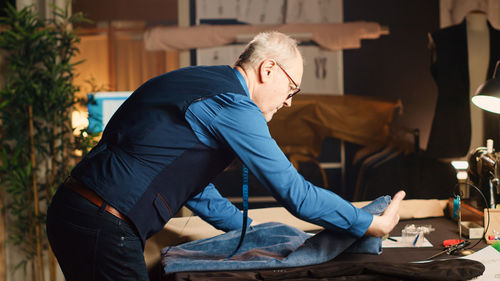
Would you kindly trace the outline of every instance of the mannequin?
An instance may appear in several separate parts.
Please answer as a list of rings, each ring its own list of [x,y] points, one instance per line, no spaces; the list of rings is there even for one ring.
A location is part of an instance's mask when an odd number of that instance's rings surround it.
[[[486,80],[490,56],[490,47],[489,32],[487,22],[487,15],[482,12],[472,12],[466,15],[467,46],[468,54],[469,78],[470,87],[469,92],[469,97],[473,96],[477,88]],[[484,124],[483,111],[479,108],[471,103],[470,102],[471,118],[471,139],[469,151],[481,146],[485,146],[484,133]]]
[[[484,146],[486,137],[496,139],[498,132],[490,132],[484,128],[483,112],[470,102],[470,98],[480,84],[492,77],[495,64],[500,57],[500,32],[492,27],[487,20],[486,14],[479,12],[470,12],[462,23],[444,28],[433,32],[429,37],[430,46],[433,51],[431,70],[434,79],[438,88],[438,95],[435,113],[428,144],[427,151],[429,156],[443,160],[464,159],[471,148],[475,148],[479,146]]]

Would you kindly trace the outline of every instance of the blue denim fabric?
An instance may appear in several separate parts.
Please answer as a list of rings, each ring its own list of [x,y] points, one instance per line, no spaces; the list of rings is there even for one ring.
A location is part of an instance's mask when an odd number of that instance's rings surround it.
[[[239,239],[240,231],[233,231],[214,237],[190,242],[177,246],[169,247],[162,249],[162,264],[166,273],[186,271],[235,270],[250,269],[281,268],[311,265],[328,261],[345,251],[360,253],[381,254],[381,238],[367,237],[356,239],[352,234],[324,230],[311,237],[310,235],[296,228],[279,223],[266,223],[252,227],[248,230],[243,243],[238,253],[229,260],[222,260],[230,254]],[[377,199],[362,209],[374,214],[381,214],[390,201],[390,196],[384,196]]]
[[[60,265],[66,280],[74,281],[135,280],[149,280],[143,253],[143,244],[132,226],[98,207],[69,189],[62,187],[56,193],[48,210],[47,221],[47,233],[50,244]]]

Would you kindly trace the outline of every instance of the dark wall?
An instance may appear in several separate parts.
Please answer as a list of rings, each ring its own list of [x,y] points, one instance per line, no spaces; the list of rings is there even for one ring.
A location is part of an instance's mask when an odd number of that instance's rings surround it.
[[[374,40],[363,40],[361,49],[344,50],[344,93],[349,94],[402,99],[405,113],[396,120],[397,125],[413,129],[418,127],[421,132],[421,147],[426,147],[427,141],[434,112],[437,90],[430,72],[430,51],[427,46],[427,33],[439,29],[439,1],[435,0],[379,0],[375,1],[365,0],[349,0],[343,2],[344,8],[344,21],[374,21],[390,28],[390,34]]]
[[[98,0],[74,0],[72,6],[74,12],[82,11],[88,18],[94,21],[123,20],[142,21],[146,21],[150,23],[177,24],[177,15],[178,11],[177,0],[143,0],[139,1],[135,0],[106,0],[102,1]]]
[[[6,15],[6,12],[5,14],[4,10],[7,6],[7,3],[9,3],[15,7],[16,6],[15,1],[16,0],[1,0],[0,3],[0,17],[2,17]]]
[[[404,111],[402,115],[396,118],[395,125],[403,128],[420,130],[420,147],[425,149],[427,144],[435,108],[437,95],[437,88],[430,72],[431,52],[428,46],[428,33],[439,29],[439,0],[380,0],[376,1],[364,0],[348,0],[343,2],[344,8],[344,21],[373,21],[389,28],[390,34],[374,40],[363,40],[361,49],[344,50],[344,93],[402,100]],[[346,179],[347,185],[345,197],[354,200],[371,200],[380,195],[391,194],[402,188],[407,191],[407,198],[446,198],[451,196],[456,179],[450,165],[425,157],[421,154],[399,155],[391,159],[389,154],[375,157],[376,161],[366,163],[366,169],[362,175],[360,165],[347,167],[348,174]],[[408,140],[413,140],[412,136],[408,134]],[[346,155],[351,155],[350,150]],[[353,192],[358,195],[353,197]]]

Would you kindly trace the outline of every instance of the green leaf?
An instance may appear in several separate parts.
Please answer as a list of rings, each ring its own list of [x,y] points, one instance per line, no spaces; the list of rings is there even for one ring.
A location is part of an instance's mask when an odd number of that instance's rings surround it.
[[[0,91],[0,135],[0,185],[8,198],[8,212],[12,215],[14,220],[9,229],[9,242],[18,246],[25,259],[17,267],[25,267],[27,262],[33,258],[36,252],[34,239],[32,234],[35,225],[45,222],[46,215],[44,209],[35,217],[34,210],[32,184],[33,174],[48,164],[44,161],[58,155],[51,161],[52,166],[46,168],[46,173],[55,173],[60,178],[64,178],[69,171],[67,149],[76,145],[67,137],[71,130],[71,120],[68,113],[74,108],[78,101],[74,96],[77,87],[72,84],[74,66],[83,62],[75,62],[70,59],[79,51],[76,43],[80,41],[74,30],[65,28],[69,23],[87,20],[79,13],[69,16],[69,5],[62,9],[56,6],[53,16],[59,20],[53,24],[40,18],[33,5],[18,11],[9,4],[4,15],[0,21],[6,28],[0,35],[0,48],[6,51],[5,61],[7,65],[4,74],[4,87]],[[32,165],[30,158],[30,143],[28,109],[29,104],[33,106],[34,140],[36,167]],[[46,205],[46,185],[50,199],[57,185],[47,186],[43,175],[38,177],[40,204]],[[79,144],[89,150],[90,141],[83,140]],[[46,237],[42,237],[43,245],[47,245]]]

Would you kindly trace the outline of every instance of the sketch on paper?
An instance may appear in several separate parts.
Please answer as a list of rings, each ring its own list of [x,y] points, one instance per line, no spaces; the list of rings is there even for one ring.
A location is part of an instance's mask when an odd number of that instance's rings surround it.
[[[197,23],[199,24],[201,20],[220,19],[231,19],[250,24],[281,24],[285,21],[283,20],[284,8],[284,0],[202,0],[196,0],[196,13]]]
[[[343,15],[342,0],[287,0],[286,23],[332,23],[343,22]]]
[[[305,62],[304,67],[303,81],[301,86],[302,92],[309,94],[318,94],[343,95],[343,83],[342,60],[342,51],[328,51],[315,46],[301,46],[299,48],[304,57]]]
[[[242,51],[243,51],[246,45],[242,44],[234,45],[225,46],[210,48],[197,49],[196,53],[197,61],[197,65],[233,65]]]

